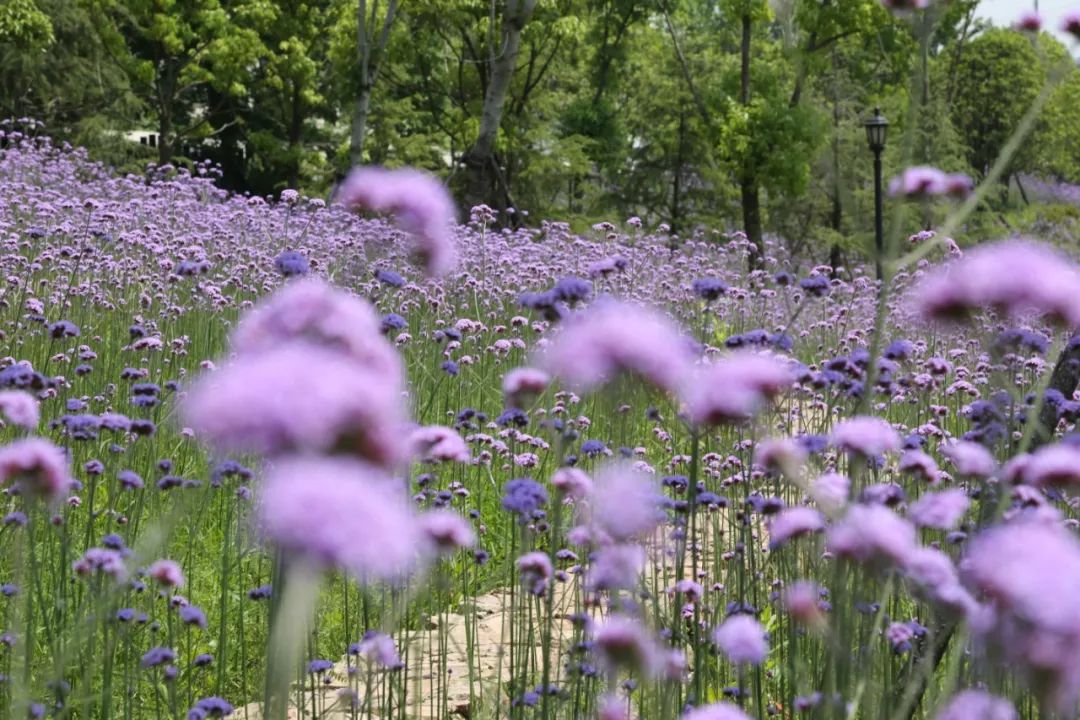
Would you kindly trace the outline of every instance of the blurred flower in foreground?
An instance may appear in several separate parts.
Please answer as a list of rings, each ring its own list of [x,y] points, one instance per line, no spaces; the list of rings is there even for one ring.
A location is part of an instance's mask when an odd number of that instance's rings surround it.
[[[442,275],[452,270],[456,262],[456,252],[451,232],[455,217],[455,209],[453,200],[442,183],[432,175],[421,171],[407,168],[392,170],[376,167],[360,167],[352,170],[336,191],[336,201],[349,207],[392,214],[400,228],[413,235],[416,242],[414,251],[429,275]]]
[[[936,720],[973,720],[977,718],[981,720],[1016,720],[1017,714],[1011,703],[1007,700],[990,694],[981,690],[968,689],[960,692],[953,696],[938,713],[935,717]]]
[[[540,366],[576,390],[587,391],[613,379],[620,371],[636,374],[660,388],[669,391],[675,390],[687,370],[690,360],[689,341],[670,320],[654,311],[639,306],[612,300],[602,300],[567,319],[562,329],[539,359]]]
[[[925,317],[938,320],[963,319],[989,309],[1012,319],[1032,312],[1072,328],[1080,327],[1080,272],[1075,264],[1048,246],[1024,240],[1011,240],[980,246],[967,252],[963,258],[947,264],[927,276],[916,288],[912,296],[915,309]]]
[[[67,457],[63,450],[47,440],[36,438],[29,438],[11,443],[0,448],[0,486],[17,483],[22,491],[49,501],[55,501],[66,495],[74,482],[70,474],[70,465]]]
[[[363,582],[401,579],[415,567],[424,542],[419,525],[399,485],[374,466],[343,458],[295,458],[282,461],[275,465],[264,482],[259,510],[259,528],[265,538],[291,555],[326,569],[338,569]]]
[[[1063,715],[1071,715],[1080,697],[1080,661],[1075,650],[1080,644],[1080,607],[1075,600],[1080,594],[1080,541],[1068,530],[1055,523],[1034,519],[1015,521],[989,529],[972,540],[968,555],[961,563],[961,576],[990,603],[991,613],[972,624],[973,636],[1001,656],[1009,669],[1024,678],[1045,704]]]
[[[777,396],[793,384],[794,376],[788,364],[779,358],[770,355],[747,352],[736,352],[692,373],[685,378],[681,392],[690,421],[698,425],[715,425],[749,420],[771,399]]]

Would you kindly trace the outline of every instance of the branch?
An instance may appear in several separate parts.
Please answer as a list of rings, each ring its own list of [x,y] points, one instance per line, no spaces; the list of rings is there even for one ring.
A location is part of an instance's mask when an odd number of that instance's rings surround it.
[[[681,48],[668,11],[665,6],[662,11],[668,33],[671,38],[676,55],[685,81],[703,121],[710,130],[715,131],[715,127],[704,103],[694,83],[684,54]]]

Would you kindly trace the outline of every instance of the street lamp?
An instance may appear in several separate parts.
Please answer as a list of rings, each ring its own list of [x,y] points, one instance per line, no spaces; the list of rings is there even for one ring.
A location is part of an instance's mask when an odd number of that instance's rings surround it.
[[[886,143],[887,131],[889,124],[885,117],[881,115],[879,108],[875,108],[873,116],[864,121],[868,145],[874,156],[875,206],[875,260],[877,276],[879,280],[883,277],[882,267],[883,245],[883,203],[882,172],[881,155]]]

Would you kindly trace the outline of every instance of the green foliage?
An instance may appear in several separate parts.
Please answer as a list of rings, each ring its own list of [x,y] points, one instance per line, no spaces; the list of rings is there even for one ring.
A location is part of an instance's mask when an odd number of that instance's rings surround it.
[[[1037,134],[1034,140],[1037,170],[1043,175],[1072,183],[1080,183],[1080,125],[1076,121],[1077,113],[1080,108],[1080,70],[1071,67],[1062,81],[1055,89],[1042,113]]]
[[[652,226],[664,221],[683,234],[703,224],[740,229],[740,180],[750,175],[760,190],[764,230],[786,236],[795,251],[820,260],[832,249],[861,248],[872,224],[871,163],[860,126],[864,115],[879,104],[893,123],[893,139],[911,129],[911,147],[891,141],[884,156],[886,180],[908,162],[978,175],[984,172],[1045,82],[1068,66],[1068,51],[1050,36],[987,28],[975,16],[975,0],[936,3],[928,12],[894,16],[877,0],[541,0],[526,26],[494,150],[506,194],[491,202],[513,204],[538,217],[570,218],[582,225],[636,215]],[[93,156],[125,169],[138,169],[149,160],[184,162],[207,158],[221,165],[226,187],[265,194],[291,186],[313,193],[326,193],[351,164],[351,130],[361,93],[369,92],[362,155],[364,163],[420,166],[452,178],[462,171],[462,157],[476,139],[483,102],[500,48],[501,6],[477,0],[413,0],[398,3],[383,46],[381,38],[390,0],[6,0],[0,8],[0,107],[5,115],[43,118],[53,136],[87,145]],[[1080,72],[1070,66],[1005,176],[1020,172],[1080,183]],[[901,217],[906,230],[931,225],[942,217],[944,204],[904,207]],[[749,103],[741,103],[742,16],[751,18]],[[155,151],[123,139],[128,131],[159,132],[164,140]],[[360,7],[364,8],[368,51],[358,43]]]
[[[1035,48],[1029,39],[1023,35],[1009,30],[991,29],[969,42],[956,66],[956,87],[951,107],[951,120],[967,144],[969,164],[977,173],[983,173],[990,167],[1024,114],[1039,93],[1045,78],[1045,73]],[[1029,143],[1013,161],[1012,170],[1017,171],[1031,167]]]
[[[0,42],[14,44],[24,48],[41,51],[53,43],[54,39],[52,24],[48,16],[40,10],[34,0],[5,0],[0,6]]]

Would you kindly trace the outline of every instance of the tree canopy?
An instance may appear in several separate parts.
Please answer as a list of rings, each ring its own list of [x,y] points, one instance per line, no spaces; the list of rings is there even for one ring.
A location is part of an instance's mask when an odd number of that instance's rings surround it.
[[[59,138],[87,145],[93,156],[127,170],[152,162],[180,164],[209,160],[221,166],[223,184],[233,190],[267,195],[289,187],[324,195],[352,164],[416,165],[444,177],[465,207],[478,202],[586,223],[635,215],[685,232],[702,223],[788,237],[832,241],[865,224],[870,161],[859,123],[874,106],[882,107],[897,130],[914,121],[918,139],[913,148],[888,148],[886,169],[932,157],[948,169],[982,176],[1048,80],[1055,82],[1035,129],[1004,176],[1030,172],[1051,180],[1080,182],[1080,127],[1072,120],[1080,106],[1080,76],[1065,47],[1049,36],[988,27],[976,18],[977,0],[939,4],[909,15],[891,13],[877,0],[393,0],[13,0],[0,6],[0,108],[7,116],[36,118]],[[153,136],[153,147],[130,140],[132,130]],[[927,23],[934,31],[920,44]]]

